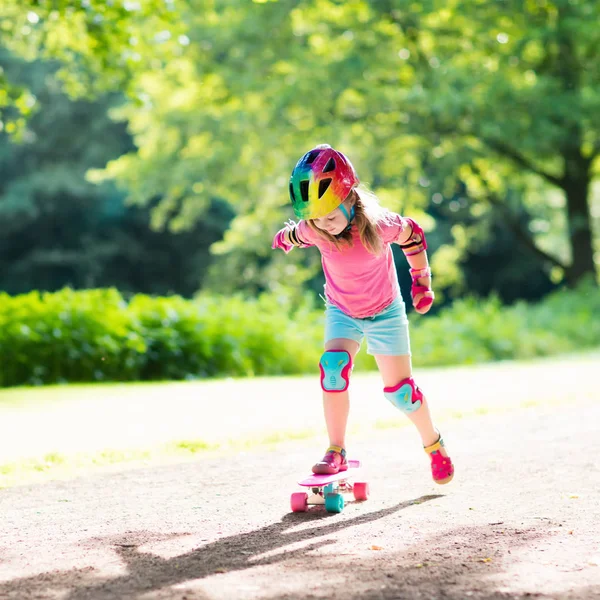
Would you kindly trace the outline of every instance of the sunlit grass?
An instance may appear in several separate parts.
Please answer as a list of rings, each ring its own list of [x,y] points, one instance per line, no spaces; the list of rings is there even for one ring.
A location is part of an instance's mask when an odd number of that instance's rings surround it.
[[[279,431],[214,442],[201,439],[185,439],[145,449],[110,449],[88,453],[83,452],[68,454],[55,452],[49,453],[38,459],[24,459],[0,465],[0,489],[30,483],[35,483],[52,479],[66,479],[86,474],[92,469],[99,469],[125,465],[136,467],[175,461],[179,462],[194,458],[203,454],[233,453],[255,449],[274,450],[282,443],[314,439],[323,434],[320,429],[310,429]],[[453,420],[502,414],[515,410],[514,406],[510,407],[499,406],[491,407],[478,406],[470,410],[459,411],[455,410],[439,411],[435,422],[444,423]],[[371,431],[405,428],[411,426],[410,421],[400,415],[385,419],[379,419],[370,424],[353,424],[349,429],[349,433],[353,435],[367,434]],[[542,399],[527,401],[527,408],[533,408],[547,403]]]
[[[186,441],[181,441],[170,444],[166,447],[174,451],[182,451],[191,454],[196,454],[196,453],[210,450],[214,450],[218,448],[218,445],[214,444],[201,440],[184,440]]]
[[[100,401],[115,395],[124,399],[135,398],[148,394],[155,396],[166,392],[176,394],[181,391],[189,394],[191,389],[208,390],[218,388],[225,382],[233,382],[243,380],[251,382],[253,386],[259,386],[262,380],[270,383],[287,382],[291,377],[281,377],[221,378],[193,381],[163,381],[114,383],[116,382],[74,384],[39,386],[26,386],[6,388],[0,388],[0,408],[43,405],[62,404],[70,402],[79,402],[84,398],[86,402]],[[304,379],[314,380],[314,375],[293,376],[293,381],[300,381]]]
[[[477,406],[467,410],[437,410],[435,419],[436,423],[442,423],[454,420],[458,420],[476,417],[481,417],[506,414],[517,410],[514,405],[507,406],[498,405],[492,406]],[[407,419],[399,419],[391,418],[389,419],[377,420],[374,424],[374,428],[380,430],[403,428],[412,425]],[[518,409],[522,410],[544,406],[559,406],[563,402],[559,400],[548,400],[541,398],[528,400],[519,405]]]
[[[275,449],[288,442],[323,438],[324,424],[312,400],[313,414],[310,419],[301,419],[307,399],[321,393],[313,376],[288,378],[256,378],[237,380],[228,379],[192,382],[171,382],[53,386],[41,388],[17,388],[0,390],[0,422],[18,424],[5,432],[0,463],[0,487],[70,478],[96,470],[155,465],[164,462],[194,460],[203,455]],[[437,388],[432,384],[432,410],[436,424],[472,418],[481,418],[543,406],[559,406],[564,400],[549,376],[564,366],[562,361],[545,361],[531,380],[535,363],[505,363],[492,367],[441,369],[437,371]],[[353,437],[370,435],[378,431],[412,427],[410,421],[397,411],[381,409],[376,400],[387,406],[383,398],[376,398],[380,383],[377,376],[357,373],[354,378],[354,391],[373,404],[363,416],[350,421],[348,433]],[[576,359],[566,357],[568,371],[577,373],[577,401],[587,402],[600,400],[594,376],[596,363],[588,357],[580,361],[581,372]],[[501,383],[507,381],[531,382],[524,393],[508,394]],[[264,417],[252,420],[258,406],[268,407]],[[97,436],[91,440],[85,436],[86,428]],[[448,391],[445,402],[435,402]],[[287,396],[282,406],[280,397],[285,391]]]
[[[285,431],[225,440],[221,442],[211,442],[200,439],[189,439],[171,442],[148,449],[130,449],[126,450],[108,449],[97,452],[68,454],[52,452],[38,459],[24,459],[0,465],[0,489],[30,483],[35,483],[52,479],[66,479],[86,474],[90,469],[105,468],[126,464],[133,467],[195,458],[198,454],[215,453],[228,453],[244,451],[259,448],[265,450],[274,450],[280,444],[292,441],[312,439],[318,435],[320,431],[316,430]]]

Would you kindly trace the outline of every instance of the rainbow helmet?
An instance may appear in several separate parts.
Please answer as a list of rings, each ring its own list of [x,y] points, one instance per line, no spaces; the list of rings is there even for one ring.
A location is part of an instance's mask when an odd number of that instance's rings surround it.
[[[359,182],[357,175],[351,163],[345,155],[326,144],[321,144],[308,152],[298,161],[291,175],[289,186],[290,197],[295,215],[300,219],[315,219],[325,216],[340,206],[347,197],[350,192]]]

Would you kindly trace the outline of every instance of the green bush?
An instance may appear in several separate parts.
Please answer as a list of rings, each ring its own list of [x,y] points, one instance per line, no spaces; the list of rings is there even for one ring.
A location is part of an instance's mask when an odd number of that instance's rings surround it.
[[[186,300],[180,297],[154,297],[136,295],[127,303],[115,289],[75,291],[66,289],[56,293],[32,293],[13,297],[0,293],[0,386],[99,381],[168,380],[221,376],[245,376],[275,374],[289,374],[314,371],[320,355],[322,316],[305,298],[294,302],[287,296],[265,296],[251,300],[203,296],[195,300]]]
[[[0,386],[14,385],[107,380],[132,380],[137,378],[136,367],[144,355],[145,343],[132,326],[131,316],[123,299],[117,291],[112,289],[77,292],[67,289],[58,292],[41,294],[37,292],[11,297],[5,294],[0,294]]]
[[[127,301],[114,289],[75,291],[66,289],[55,293],[31,293],[19,296],[0,295],[0,386],[33,385],[68,382],[166,380],[227,376],[317,374],[319,357],[322,351],[323,311],[307,299],[284,295],[265,295],[255,299],[201,295],[195,300],[137,295]],[[600,346],[600,289],[590,282],[575,290],[564,290],[554,293],[537,305],[517,304],[507,307],[494,297],[484,300],[468,298],[456,302],[437,316],[410,314],[413,363],[419,366],[466,364],[497,360],[532,358]],[[359,370],[375,368],[374,358],[367,356],[363,345],[356,362]]]
[[[485,300],[469,298],[458,301],[435,317],[430,318],[411,314],[411,341],[415,364],[422,366],[435,366],[476,363],[510,359],[526,359],[551,355],[600,346],[600,321],[593,316],[600,314],[600,288],[588,281],[576,290],[561,290],[550,295],[540,303],[531,306],[522,301],[511,306],[503,306],[495,296]]]

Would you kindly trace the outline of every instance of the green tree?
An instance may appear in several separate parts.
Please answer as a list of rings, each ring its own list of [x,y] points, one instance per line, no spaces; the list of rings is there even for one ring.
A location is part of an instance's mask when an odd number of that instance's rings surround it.
[[[158,225],[167,219],[174,230],[188,227],[203,214],[212,197],[222,197],[235,205],[238,215],[224,241],[214,250],[233,260],[241,246],[258,268],[246,270],[250,284],[283,274],[290,264],[305,267],[304,257],[266,259],[270,234],[288,211],[285,180],[296,158],[313,144],[327,140],[351,155],[360,173],[390,208],[412,212],[430,228],[434,223],[421,212],[436,194],[452,203],[455,185],[464,185],[472,223],[455,226],[452,231],[459,252],[440,254],[459,262],[476,227],[500,216],[536,258],[572,283],[595,271],[590,201],[600,151],[598,113],[600,99],[598,3],[591,0],[500,1],[486,4],[475,0],[368,1],[298,0],[294,3],[192,0],[178,5],[155,3],[174,10],[158,12],[160,18],[186,33],[170,34],[166,48],[157,42],[151,8],[131,12],[122,4],[113,17],[96,23],[101,2],[78,12],[85,40],[107,37],[97,53],[89,42],[79,49],[68,35],[61,47],[71,59],[71,78],[85,89],[85,74],[107,72],[121,59],[133,26],[144,43],[139,60],[133,60],[129,87],[135,100],[120,115],[128,119],[139,149],[111,163],[104,174],[126,186],[133,200],[143,203],[160,194],[162,210],[154,212]],[[544,219],[552,231],[523,226],[523,211]],[[564,202],[545,216],[550,189],[558,189]],[[548,237],[558,238],[561,212],[565,253],[555,244],[546,247]],[[52,19],[40,18],[52,32]],[[150,69],[155,59],[163,67]]]
[[[397,21],[407,32],[414,27],[405,49],[418,70],[421,87],[414,89],[413,100],[420,110],[415,111],[415,126],[444,142],[450,138],[454,155],[448,158],[450,169],[466,182],[473,198],[479,197],[497,208],[522,243],[548,263],[564,269],[568,282],[575,283],[586,275],[595,274],[593,231],[590,207],[592,182],[597,175],[597,160],[600,154],[600,69],[598,65],[600,33],[594,25],[600,17],[600,4],[582,0],[558,0],[546,2],[518,2],[510,0],[491,3],[456,0],[439,9],[436,2],[409,16],[398,14]],[[566,230],[570,256],[562,258],[541,248],[529,231],[524,230],[519,219],[520,207],[511,208],[511,198],[520,187],[525,195],[533,194],[540,182],[560,190],[565,200]]]
[[[164,192],[166,205],[181,204],[182,223],[192,219],[213,190],[237,204],[244,227],[234,226],[216,251],[265,245],[266,229],[249,225],[259,220],[271,231],[281,216],[275,209],[286,204],[285,179],[295,159],[310,145],[325,140],[339,145],[353,157],[362,176],[392,209],[415,210],[424,207],[436,191],[447,197],[458,181],[465,183],[474,216],[499,213],[522,243],[547,265],[562,270],[571,284],[595,270],[590,211],[590,191],[600,146],[598,111],[600,105],[598,3],[569,1],[480,3],[470,0],[413,3],[393,2],[336,2],[329,0],[298,1],[291,11],[286,3],[249,4],[230,1],[206,10],[188,23],[192,44],[186,56],[145,79],[152,109],[142,113],[132,106],[126,113],[144,154],[132,154],[110,165],[108,172],[123,182],[141,202],[156,188]],[[543,236],[522,226],[522,201],[535,211],[540,184],[561,190],[565,200],[567,254],[563,257],[543,247]],[[168,164],[171,176],[158,181],[155,175]],[[133,174],[141,170],[151,176],[142,180]]]
[[[25,63],[4,51],[0,51],[0,66],[13,82],[35,94],[39,108],[28,120],[21,132],[20,141],[5,132],[0,135],[0,289],[12,293],[26,292],[32,289],[55,290],[67,285],[75,288],[116,286],[124,292],[175,293],[191,296],[200,288],[212,260],[208,252],[209,246],[220,239],[232,216],[231,209],[221,201],[212,200],[204,217],[182,235],[150,228],[152,210],[161,198],[157,197],[143,207],[126,205],[124,195],[111,181],[97,187],[86,180],[86,172],[91,168],[102,167],[109,160],[134,148],[124,123],[111,120],[107,112],[122,101],[122,96],[116,94],[99,96],[94,102],[70,99],[62,92],[55,78],[56,65],[40,61]]]
[[[160,69],[165,62],[183,52],[189,41],[184,32],[185,26],[174,6],[174,0],[83,0],[79,2],[64,0],[3,0],[0,18],[0,45],[30,60],[42,58],[59,60],[62,66],[59,76],[69,93],[79,97],[107,91],[128,92],[133,99],[138,99],[134,85],[137,74],[153,69]],[[26,86],[20,85],[0,71],[0,124],[11,134],[17,134],[22,128],[26,119],[35,108],[36,98]]]

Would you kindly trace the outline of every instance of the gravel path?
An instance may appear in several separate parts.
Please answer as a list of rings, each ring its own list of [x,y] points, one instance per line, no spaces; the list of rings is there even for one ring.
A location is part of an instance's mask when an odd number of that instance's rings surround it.
[[[427,459],[412,428],[370,430],[355,436],[350,451],[366,465],[372,496],[366,503],[348,503],[342,514],[330,515],[318,506],[298,515],[289,512],[289,493],[299,490],[295,484],[324,448],[313,441],[287,442],[275,450],[200,455],[191,462],[90,474],[76,479],[0,490],[0,599],[96,600],[121,599],[233,600],[322,598],[327,600],[526,598],[585,600],[600,598],[600,449],[598,397],[572,395],[565,389],[564,402],[444,421],[444,435],[456,465],[456,478],[447,486],[435,486],[429,478]]]

